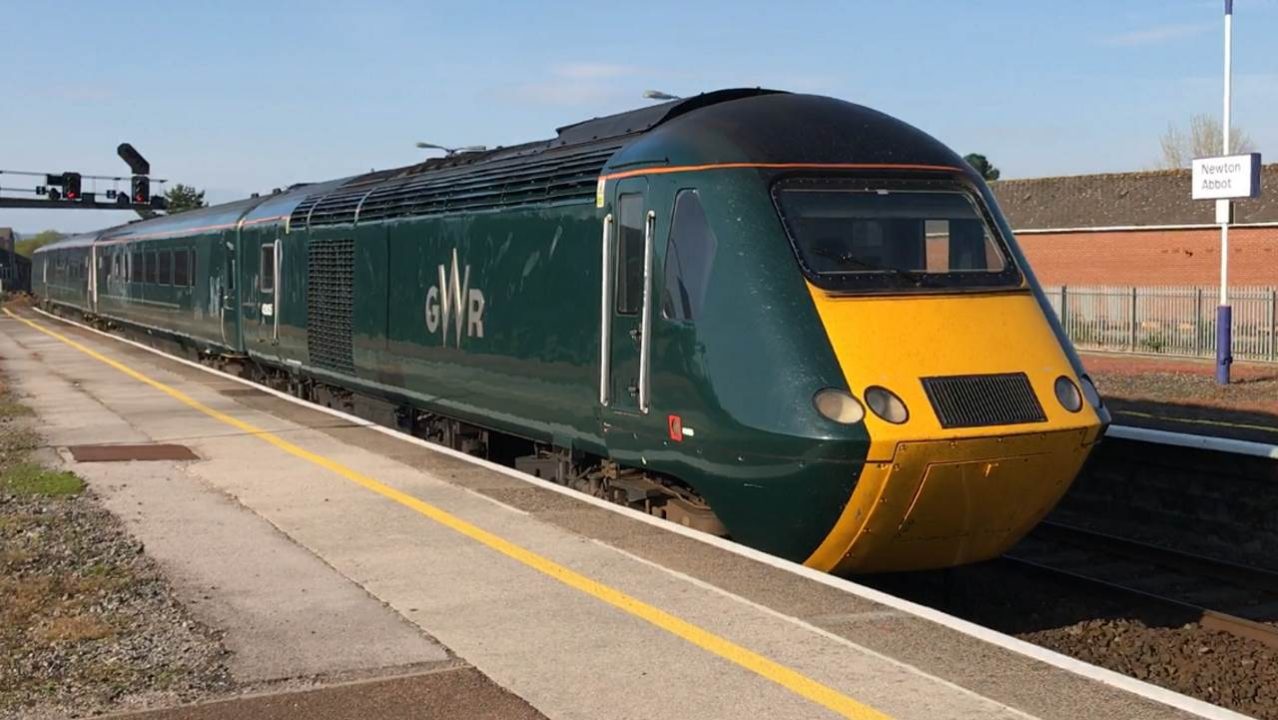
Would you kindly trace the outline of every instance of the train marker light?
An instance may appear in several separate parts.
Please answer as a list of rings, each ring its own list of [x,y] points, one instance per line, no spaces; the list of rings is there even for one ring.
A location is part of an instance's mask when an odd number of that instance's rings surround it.
[[[863,405],[847,392],[834,388],[827,388],[817,392],[813,398],[814,407],[824,418],[843,424],[855,424],[863,420],[865,414]]]
[[[1055,382],[1055,395],[1062,406],[1071,413],[1075,413],[1081,411],[1083,398],[1077,386],[1072,380],[1065,376],[1059,376]]]
[[[683,429],[681,417],[675,414],[670,414],[668,417],[668,435],[670,440],[674,442],[683,442]]]
[[[882,419],[893,424],[902,424],[908,420],[909,412],[903,401],[895,394],[885,388],[878,386],[871,386],[865,392],[864,397],[871,410]]]
[[[1083,395],[1092,406],[1097,409],[1101,409],[1104,405],[1103,400],[1090,377],[1087,374],[1080,377]]]

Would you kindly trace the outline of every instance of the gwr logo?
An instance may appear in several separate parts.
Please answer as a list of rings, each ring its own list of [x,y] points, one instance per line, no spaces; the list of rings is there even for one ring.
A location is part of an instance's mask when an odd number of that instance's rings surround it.
[[[428,332],[442,332],[443,345],[448,345],[449,325],[453,326],[456,345],[460,348],[463,326],[466,331],[466,336],[482,338],[484,334],[483,317],[485,301],[481,290],[469,288],[470,266],[466,265],[463,272],[460,268],[457,251],[454,247],[450,273],[442,263],[438,267],[439,283],[428,288],[425,304],[425,321]]]

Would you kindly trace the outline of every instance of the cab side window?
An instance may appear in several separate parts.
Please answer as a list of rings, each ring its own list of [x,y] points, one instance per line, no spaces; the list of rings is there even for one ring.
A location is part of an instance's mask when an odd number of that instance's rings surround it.
[[[677,194],[665,259],[665,277],[662,307],[665,317],[678,321],[690,321],[700,316],[717,246],[717,238],[710,227],[697,191],[683,190]]]
[[[643,298],[644,237],[643,196],[639,194],[624,194],[619,197],[619,225],[617,263],[616,313],[626,315],[638,314],[642,306]]]
[[[273,291],[275,279],[275,246],[272,242],[261,246],[260,253],[259,291],[263,293],[269,293]]]

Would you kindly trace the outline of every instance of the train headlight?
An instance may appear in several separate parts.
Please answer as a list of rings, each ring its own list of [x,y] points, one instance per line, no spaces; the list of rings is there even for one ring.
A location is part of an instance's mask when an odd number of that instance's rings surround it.
[[[1104,403],[1091,378],[1087,375],[1080,376],[1082,392],[1087,401],[1095,408],[1099,410],[1103,407]]]
[[[833,388],[828,388],[818,391],[813,398],[813,403],[817,411],[825,418],[843,424],[855,424],[863,420],[865,412],[862,404],[846,391]]]
[[[871,386],[866,390],[864,395],[866,402],[874,413],[885,421],[895,424],[901,424],[907,421],[909,417],[908,410],[903,401],[895,394],[885,388],[878,386]]]
[[[1082,407],[1082,403],[1083,399],[1077,385],[1069,378],[1065,376],[1060,376],[1055,382],[1055,393],[1058,400],[1063,407],[1070,412],[1079,412]]]

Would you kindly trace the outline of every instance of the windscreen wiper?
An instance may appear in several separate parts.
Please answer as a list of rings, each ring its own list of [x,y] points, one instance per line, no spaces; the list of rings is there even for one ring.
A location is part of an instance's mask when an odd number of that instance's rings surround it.
[[[884,272],[909,282],[916,287],[921,287],[924,283],[924,274],[899,268],[880,265],[869,262],[849,253],[831,253],[827,251],[816,249],[814,253],[834,260],[841,263],[849,264],[864,270],[878,272]]]

